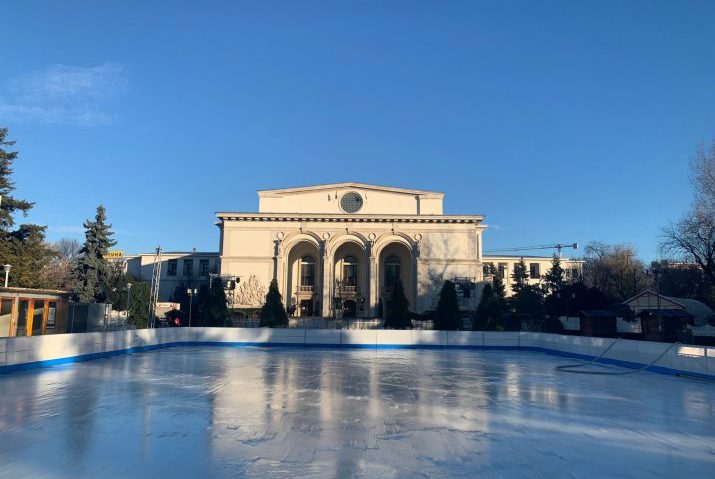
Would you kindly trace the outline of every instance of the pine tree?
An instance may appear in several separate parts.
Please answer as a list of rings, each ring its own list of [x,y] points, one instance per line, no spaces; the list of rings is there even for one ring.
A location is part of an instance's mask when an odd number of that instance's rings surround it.
[[[528,284],[529,274],[525,263],[522,257],[519,262],[515,263],[513,272],[512,276],[513,283],[511,286],[512,292],[517,293]]]
[[[491,310],[492,306],[495,302],[495,297],[492,285],[486,284],[483,289],[479,305],[478,306],[473,321],[473,329],[480,331],[488,330],[488,326],[491,315]]]
[[[387,304],[387,312],[384,327],[387,329],[406,329],[411,328],[412,324],[409,311],[409,302],[405,294],[403,285],[401,280],[398,278],[395,284],[390,298]]]
[[[266,300],[261,309],[260,316],[260,327],[286,327],[288,324],[288,319],[278,287],[277,280],[273,279],[270,284],[268,292],[266,296]]]
[[[210,326],[225,326],[228,315],[227,299],[225,293],[222,280],[218,277],[214,277],[209,288],[209,295],[207,303],[206,313],[208,317],[208,322]]]
[[[503,305],[506,297],[505,287],[502,276],[498,274],[494,274],[492,281],[492,287],[494,294],[501,302]]]
[[[132,285],[128,293],[128,302],[127,319],[128,323],[132,324],[138,329],[147,328],[147,314],[150,302],[150,284],[140,280],[136,280],[130,281]]]
[[[0,128],[0,195],[2,198],[0,205],[0,230],[7,232],[15,225],[14,215],[20,211],[25,217],[34,204],[28,201],[15,198],[11,194],[15,189],[14,183],[10,178],[13,173],[13,164],[18,156],[18,151],[7,151],[6,147],[12,147],[16,142],[7,140],[8,128]]]
[[[554,293],[562,288],[565,284],[565,272],[561,265],[560,259],[558,255],[554,254],[551,267],[547,272],[544,278],[545,280],[545,288],[547,293]]]
[[[106,211],[101,204],[97,209],[95,221],[86,220],[84,224],[85,230],[85,242],[80,252],[80,256],[74,269],[75,293],[78,301],[91,303],[107,301],[109,289],[109,266],[105,257],[110,248],[117,243],[112,238],[111,225],[106,223]]]
[[[182,280],[175,288],[171,298],[171,302],[179,303],[180,307],[180,310],[186,312],[188,315],[189,307],[193,305],[191,299],[187,291],[189,288]]]
[[[15,198],[12,193],[15,189],[14,182],[10,179],[13,172],[13,163],[18,157],[18,151],[8,151],[8,147],[12,147],[15,142],[7,140],[7,128],[0,128],[0,264],[10,264],[12,268],[10,274],[10,285],[19,287],[40,288],[53,286],[46,271],[57,254],[45,243],[45,227],[31,224],[21,224],[15,230],[15,215],[20,213],[25,217],[34,204],[29,201]]]
[[[502,317],[506,312],[507,308],[504,293],[503,283],[500,283],[501,287],[501,295],[497,293],[496,288],[489,284],[485,285],[482,291],[482,296],[475,315],[474,330],[495,330],[502,329]]]
[[[455,287],[451,281],[447,280],[441,289],[436,314],[435,328],[439,330],[454,330],[461,329],[462,325],[457,295]]]

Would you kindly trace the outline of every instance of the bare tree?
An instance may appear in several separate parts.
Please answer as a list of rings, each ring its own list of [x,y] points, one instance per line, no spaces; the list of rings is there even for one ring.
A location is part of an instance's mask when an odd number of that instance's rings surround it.
[[[715,139],[710,148],[699,147],[691,162],[691,181],[695,192],[693,206],[678,222],[670,224],[662,229],[660,245],[661,253],[665,256],[672,256],[698,265],[711,285],[715,285]]]
[[[594,287],[613,299],[622,301],[634,295],[649,284],[649,280],[646,274],[644,263],[638,258],[635,248],[631,245],[625,244],[609,245],[599,242],[592,242],[585,247],[585,263],[583,269],[584,282],[590,287]]]
[[[696,204],[700,209],[705,208],[715,213],[715,137],[708,149],[701,145],[691,160],[691,181],[694,187],[696,195]]]
[[[71,273],[74,263],[78,257],[81,244],[75,239],[63,238],[49,245],[50,249],[55,252],[55,257],[45,270],[44,273],[46,277],[51,283],[53,287],[63,290],[68,290],[72,289]]]

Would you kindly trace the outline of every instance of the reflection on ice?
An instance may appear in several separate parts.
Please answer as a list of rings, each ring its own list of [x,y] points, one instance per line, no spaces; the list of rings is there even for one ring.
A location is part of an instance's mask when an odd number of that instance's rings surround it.
[[[600,377],[560,374],[552,369],[561,359],[536,353],[410,350],[239,349],[206,347],[170,349],[29,372],[0,375],[0,477],[235,477],[241,475],[268,477],[474,477],[479,475],[507,477],[639,477],[706,476],[715,466],[713,443],[715,439],[715,385],[646,373],[632,376]]]

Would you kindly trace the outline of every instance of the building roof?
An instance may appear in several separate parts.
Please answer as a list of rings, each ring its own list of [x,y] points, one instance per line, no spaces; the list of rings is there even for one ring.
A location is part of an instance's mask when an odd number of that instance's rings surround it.
[[[219,252],[215,251],[208,252],[206,251],[162,251],[162,256],[171,255],[190,255],[213,256],[219,256]],[[136,257],[141,256],[155,256],[156,252],[147,252],[149,253],[144,253],[128,254],[122,257],[116,259],[124,259]]]
[[[503,255],[487,254],[483,254],[482,257],[485,260],[493,260],[506,259],[510,260],[515,259],[534,260],[546,260],[550,261],[553,260],[553,256],[545,256],[523,255]],[[586,261],[579,259],[573,259],[566,257],[561,257],[559,261],[564,262],[579,263],[583,263]]]
[[[339,183],[322,184],[278,189],[258,190],[259,196],[267,196],[310,191],[334,190],[335,189],[355,188],[384,191],[417,195],[423,195],[443,197],[445,193],[425,190],[410,189],[353,182],[343,182]]]
[[[641,317],[654,318],[658,317],[665,318],[672,318],[676,319],[683,318],[691,319],[690,323],[692,324],[693,315],[689,313],[683,309],[642,309],[637,315],[637,317]]]
[[[614,318],[615,314],[611,311],[605,310],[583,310],[579,312],[579,316],[594,318]]]
[[[696,325],[703,325],[712,321],[715,317],[715,312],[707,305],[700,301],[688,298],[683,298],[661,295],[660,296],[661,299],[668,301],[680,307],[692,316]],[[627,304],[636,299],[647,294],[653,295],[657,296],[659,294],[649,289],[642,292],[623,302]]]
[[[0,294],[4,293],[11,294],[29,294],[40,295],[61,296],[68,295],[71,293],[63,290],[47,289],[28,288],[16,287],[0,287]]]

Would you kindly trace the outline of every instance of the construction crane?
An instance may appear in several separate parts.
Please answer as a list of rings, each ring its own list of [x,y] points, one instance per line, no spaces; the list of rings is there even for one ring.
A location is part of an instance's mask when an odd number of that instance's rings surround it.
[[[508,248],[491,250],[485,251],[485,253],[508,252],[525,251],[541,249],[556,249],[558,257],[560,258],[562,249],[569,248],[578,249],[578,243],[561,243],[545,245],[541,245],[521,247]]]
[[[159,289],[160,285],[161,267],[162,251],[161,246],[158,246],[155,253],[151,286],[149,306],[148,317],[148,322],[147,324],[149,328],[155,328],[156,306],[158,301]]]

